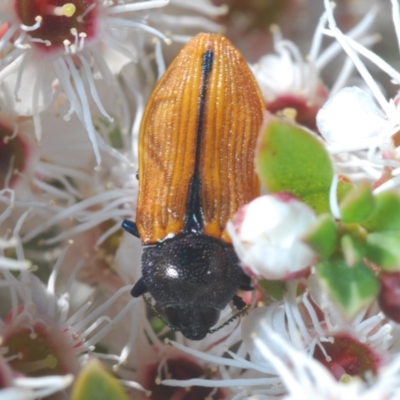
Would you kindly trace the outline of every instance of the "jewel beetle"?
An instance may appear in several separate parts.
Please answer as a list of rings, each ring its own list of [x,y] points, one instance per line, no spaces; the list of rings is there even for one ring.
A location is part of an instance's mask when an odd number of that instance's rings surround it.
[[[246,304],[235,293],[239,290],[252,290],[250,279],[243,273],[226,229],[226,224],[240,207],[259,195],[260,183],[254,169],[254,156],[256,141],[263,119],[264,103],[255,78],[240,54],[226,38],[218,34],[202,33],[193,38],[179,53],[157,85],[149,99],[142,120],[139,136],[139,192],[135,223],[124,219],[123,228],[142,240],[142,277],[134,286],[131,293],[135,298],[149,292],[164,312],[170,325],[189,339],[201,341],[218,321],[221,312],[231,300],[239,310]]]

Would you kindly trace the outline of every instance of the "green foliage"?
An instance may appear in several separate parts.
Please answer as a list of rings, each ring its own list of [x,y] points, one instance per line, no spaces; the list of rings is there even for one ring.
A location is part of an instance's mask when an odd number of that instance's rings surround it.
[[[400,271],[400,232],[387,231],[385,232],[376,232],[368,235],[366,241],[366,255],[369,260],[378,265],[383,269],[387,271]]]
[[[340,202],[346,197],[349,192],[353,190],[354,186],[353,183],[349,182],[345,177],[341,176],[339,176],[339,180],[337,190],[337,197],[339,202]]]
[[[362,225],[365,229],[371,232],[394,231],[400,231],[400,198],[399,194],[392,192],[384,192],[376,196],[376,206],[374,212]]]
[[[349,267],[351,267],[359,263],[363,258],[365,254],[365,249],[362,243],[359,242],[355,237],[350,234],[344,234],[341,239],[341,247],[344,259]]]
[[[379,291],[379,283],[377,278],[371,270],[362,262],[354,266],[349,267],[343,258],[334,258],[322,262],[317,265],[317,273],[321,281],[331,295],[342,308],[348,317],[352,317],[364,306],[371,302],[377,295]]]
[[[76,379],[71,396],[71,400],[128,400],[128,397],[124,390],[116,378],[108,372],[98,360],[94,360],[89,361]]]
[[[275,300],[282,300],[285,290],[285,286],[283,282],[279,281],[260,280],[258,283],[263,290]]]
[[[378,293],[380,286],[378,276],[381,271],[400,272],[400,194],[393,192],[386,192],[375,195],[370,184],[365,182],[355,185],[344,176],[339,177],[335,201],[339,202],[339,215],[332,216],[329,196],[334,174],[332,163],[329,156],[320,140],[301,127],[291,122],[280,120],[271,116],[259,141],[256,158],[256,168],[262,181],[270,193],[290,192],[312,208],[319,215],[317,220],[302,239],[315,251],[318,258],[317,273],[332,298],[339,303],[347,316],[352,316],[363,306],[374,300]]]
[[[358,223],[366,221],[372,214],[375,211],[376,203],[375,197],[373,196],[371,188],[368,183],[363,183],[357,186],[356,186],[348,193],[340,204],[340,208],[341,218],[343,222],[348,223]]]
[[[329,212],[329,191],[333,175],[333,168],[330,158],[321,142],[307,131],[300,127],[288,122],[272,119],[260,139],[256,161],[256,167],[260,177],[266,188],[272,193],[284,191],[292,193],[311,207],[318,213]]]
[[[332,216],[326,213],[319,216],[315,224],[313,225],[304,238],[304,241],[311,247],[312,247],[321,259],[326,259],[330,257],[334,252],[337,246],[338,238],[337,226]]]

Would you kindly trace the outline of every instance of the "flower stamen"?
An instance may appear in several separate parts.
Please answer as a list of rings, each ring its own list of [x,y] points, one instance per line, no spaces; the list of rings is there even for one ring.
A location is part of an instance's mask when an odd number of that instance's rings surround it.
[[[70,48],[71,42],[67,39],[66,38],[63,42],[64,47],[65,51],[66,56],[67,55],[70,54]]]
[[[11,361],[16,360],[21,360],[23,359],[23,355],[20,351],[19,353],[12,356],[10,356],[3,359],[8,363]],[[4,353],[5,355],[8,351],[8,348],[4,348]]]
[[[14,44],[15,47],[19,49],[29,49],[31,46],[28,44],[23,42],[27,37],[27,36],[26,32],[21,32],[21,33],[15,41]]]
[[[70,49],[72,54],[76,54],[76,53],[79,48],[79,39],[78,32],[76,28],[71,28],[70,33],[73,35],[74,39],[74,43],[70,45]]]
[[[51,41],[46,39],[46,40],[43,39],[30,37],[29,40],[32,42],[39,43],[43,44],[48,47],[51,46]],[[21,45],[23,46],[30,46],[28,45]],[[26,47],[28,48],[30,47]]]
[[[8,43],[8,42],[17,30],[18,29],[18,25],[14,24],[15,25],[11,25],[10,27],[4,35],[0,40],[0,52]]]
[[[36,30],[39,28],[40,28],[43,18],[39,15],[35,17],[35,19],[36,23],[34,25],[30,26],[28,26],[24,24],[20,24],[21,29],[28,32]]]
[[[85,16],[89,14],[96,6],[95,2],[94,4],[92,4],[88,7],[86,9],[82,14],[77,17],[77,21],[80,23],[82,23]]]
[[[163,7],[168,4],[170,0],[157,0],[155,1],[148,1],[131,4],[122,4],[108,9],[108,13],[111,14],[115,14],[123,12],[141,10],[149,8],[159,8]],[[114,4],[110,1],[110,5]]]
[[[60,7],[54,7],[54,14],[58,16],[62,16],[71,17],[75,14],[76,10],[76,6],[72,3],[67,3]],[[91,5],[94,6],[94,5],[95,4]]]
[[[78,34],[79,38],[79,42],[78,51],[82,51],[84,47],[85,38],[87,37],[87,34],[83,32],[82,32]]]

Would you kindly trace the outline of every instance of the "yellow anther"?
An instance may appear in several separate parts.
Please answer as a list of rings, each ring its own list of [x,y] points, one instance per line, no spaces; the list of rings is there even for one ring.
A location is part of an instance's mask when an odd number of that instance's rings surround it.
[[[289,120],[294,121],[296,120],[297,112],[297,110],[293,108],[287,107],[289,108],[286,108],[281,111],[281,115],[285,117]]]
[[[354,381],[354,378],[353,377],[347,374],[344,374],[340,377],[339,382],[342,383],[352,383],[350,382]]]
[[[62,6],[62,11],[63,15],[67,17],[71,17],[75,14],[76,10],[76,6],[72,3],[67,3]]]
[[[58,16],[62,16],[71,17],[75,14],[76,10],[76,6],[72,3],[67,3],[62,6],[58,7],[54,7],[54,14]]]

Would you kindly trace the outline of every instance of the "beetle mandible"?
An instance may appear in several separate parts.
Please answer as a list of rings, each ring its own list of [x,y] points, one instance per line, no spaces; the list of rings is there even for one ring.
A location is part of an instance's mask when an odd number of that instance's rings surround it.
[[[143,244],[142,265],[142,277],[134,286],[131,293],[135,298],[149,292],[164,310],[170,325],[192,340],[201,340],[217,322],[221,311],[232,300],[239,309],[245,304],[235,293],[239,290],[252,290],[250,278],[243,273],[225,227],[238,208],[259,196],[260,183],[254,169],[254,156],[256,141],[263,119],[264,105],[260,91],[253,75],[241,55],[227,39],[220,35],[203,33],[196,36],[181,50],[155,88],[148,102],[142,120],[139,138],[139,190],[136,224],[125,219],[123,226],[127,231],[141,238]]]

